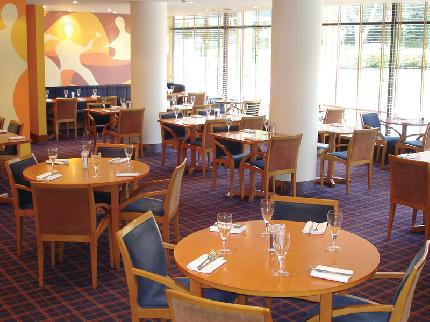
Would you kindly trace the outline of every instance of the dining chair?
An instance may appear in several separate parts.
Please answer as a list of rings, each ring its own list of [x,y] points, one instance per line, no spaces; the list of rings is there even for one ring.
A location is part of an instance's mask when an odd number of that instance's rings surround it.
[[[212,104],[207,104],[205,105],[194,105],[191,112],[191,115],[198,115],[205,116],[207,115],[207,111],[209,108],[210,112],[210,115],[215,115],[215,110]]]
[[[21,256],[23,228],[23,217],[34,217],[34,212],[31,188],[29,182],[24,178],[23,173],[26,168],[38,164],[33,154],[13,159],[6,161],[6,170],[8,177],[12,198],[12,203],[14,208],[16,231],[16,246],[17,256]]]
[[[243,116],[240,122],[240,128],[241,130],[245,129],[258,130],[263,130],[264,124],[265,116]]]
[[[291,174],[291,188],[293,196],[296,196],[296,175],[298,154],[303,134],[300,134],[295,136],[272,136],[269,141],[267,152],[259,151],[249,154],[242,159],[239,168],[239,179],[241,195],[242,200],[244,196],[244,170],[250,170],[250,178],[249,201],[252,202],[255,191],[255,179],[256,173],[262,174],[264,198],[268,200],[269,192],[269,181],[272,177],[272,189],[275,194],[275,176],[285,174]]]
[[[325,106],[326,110],[324,115],[323,122],[325,124],[339,124],[343,123],[344,117],[344,108],[338,106],[326,105]],[[321,133],[320,139],[322,143],[326,143],[326,136],[328,136],[324,133]],[[341,144],[341,136],[337,134],[336,139],[337,144]]]
[[[413,208],[412,219],[412,229],[416,231],[416,222],[417,210],[423,210],[424,231],[425,229],[424,240],[430,239],[430,164],[427,162],[406,159],[394,156],[389,156],[390,166],[390,201],[389,220],[387,230],[387,239],[390,239],[397,204],[407,206]]]
[[[101,102],[110,104],[112,106],[118,106],[118,96],[103,96],[105,97],[101,97]]]
[[[139,148],[138,144],[121,144],[115,143],[117,144],[109,143],[100,143],[96,146],[95,151],[96,153],[100,153],[102,158],[117,158],[119,157],[124,158],[126,157],[124,148],[133,146],[133,153],[131,159],[136,160],[138,160],[139,156]]]
[[[201,161],[202,171],[204,177],[206,174],[206,154],[207,156],[207,162],[209,166],[211,163],[210,156],[210,152],[212,152],[213,144],[212,127],[216,125],[225,125],[226,121],[225,119],[212,119],[210,120],[206,120],[205,124],[201,133],[198,133],[194,136],[189,136],[185,137],[182,143],[181,148],[181,157],[184,158],[187,156],[187,150],[190,149],[192,157],[192,163],[195,155],[198,154]]]
[[[246,100],[248,101],[244,101],[244,106],[243,111],[245,115],[258,116],[261,102],[260,100],[256,100],[252,101],[250,100]]]
[[[321,189],[323,189],[324,179],[324,162],[326,159],[331,167],[330,162],[338,162],[344,164],[346,167],[346,192],[349,196],[350,186],[350,167],[368,164],[368,189],[371,190],[373,156],[376,137],[378,132],[377,129],[363,129],[361,130],[355,130],[349,143],[347,144],[338,144],[333,147],[335,149],[338,147],[347,147],[347,151],[342,151],[330,152],[332,148],[330,147],[323,151],[320,156],[320,183]]]
[[[98,109],[109,108],[111,107],[110,103],[87,103],[87,109],[84,110],[85,114],[85,129],[87,133],[91,136],[96,147],[98,138],[99,133],[103,133],[104,126],[110,122],[110,115],[100,115],[96,113],[91,113],[88,109]]]
[[[190,93],[189,91],[188,96],[188,103],[191,103],[191,96],[195,96],[195,101],[194,105],[204,105],[206,101],[206,93],[204,92],[200,92]]]
[[[406,137],[402,137],[396,144],[395,149],[395,154],[397,155],[403,153],[407,150],[415,152],[420,152],[425,151],[430,149],[430,121],[426,127],[426,131],[422,134],[415,134],[407,135]],[[413,140],[407,140],[411,137],[417,137]]]
[[[186,158],[182,164],[176,167],[173,172],[170,179],[158,180],[144,183],[132,191],[129,198],[122,202],[119,206],[121,220],[128,221],[132,220],[140,216],[144,213],[150,211],[154,214],[156,222],[161,225],[163,234],[163,240],[169,243],[170,235],[169,226],[170,222],[174,222],[176,242],[180,241],[179,224],[179,204],[182,179],[186,162]],[[167,183],[167,189],[159,190],[155,190],[148,192],[139,192],[142,190],[159,186]],[[154,197],[162,197],[160,199]]]
[[[0,129],[4,129],[3,128],[5,121],[5,117],[1,115],[0,116]]]
[[[176,150],[176,165],[180,165],[181,155],[181,146],[182,142],[186,135],[186,131],[184,127],[172,125],[164,124],[160,122],[162,145],[161,155],[162,157],[162,165],[165,166],[166,148],[170,146]],[[170,119],[175,119],[175,113],[169,112],[159,112],[159,120]],[[181,111],[178,115],[178,119],[183,118],[183,114]]]
[[[98,240],[101,235],[110,225],[110,207],[106,204],[95,204],[93,190],[91,185],[75,185],[61,184],[53,185],[43,182],[31,182],[31,188],[33,195],[36,223],[36,231],[38,262],[38,274],[39,286],[43,288],[44,282],[44,241],[57,242],[82,242],[90,244],[91,269],[92,287],[97,288],[97,252]],[[113,266],[111,235],[109,232],[109,243],[110,263],[111,269]],[[60,250],[60,261],[62,257],[62,250]],[[105,213],[97,213],[102,209]],[[51,251],[51,256],[56,255]]]
[[[106,137],[110,136],[111,140],[111,144],[113,140],[119,139],[122,144],[124,138],[128,138],[131,144],[131,138],[137,136],[139,140],[140,154],[143,155],[142,135],[145,109],[143,108],[138,109],[132,108],[134,109],[121,109],[118,116],[114,118],[115,120],[105,125],[102,134],[104,144],[106,141]]]
[[[390,129],[398,134],[398,136],[394,136],[384,135],[381,130],[382,130],[382,124],[379,118],[378,113],[373,112],[369,113],[362,113],[361,118],[362,128],[369,129],[373,128],[378,130],[375,144],[377,149],[376,150],[376,160],[380,159],[381,168],[384,167],[387,154],[395,154],[395,149],[396,143],[400,140],[401,134],[395,129],[385,124],[384,123],[385,127]]]
[[[332,210],[338,212],[339,208],[339,204],[338,200],[329,199],[307,198],[275,195],[270,198],[274,203],[274,212],[271,220],[285,220],[303,222],[311,221],[319,223],[327,221],[327,211]]]
[[[174,245],[164,242],[163,241],[158,227],[151,210],[139,216],[116,233],[116,238],[123,260],[130,301],[132,321],[138,321],[141,319],[151,319],[155,318],[166,319],[171,319],[171,317],[165,292],[166,288],[172,289],[183,292],[188,292],[189,288],[189,279],[184,277],[172,278],[168,276],[167,269],[166,251],[170,250],[174,250]],[[218,290],[204,288],[203,293],[204,297],[223,302],[233,302],[236,298],[235,294]]]
[[[241,160],[245,155],[243,151],[244,151],[244,147],[242,143],[230,140],[226,140],[219,138],[213,137],[213,143],[212,152],[213,156],[212,173],[212,185],[215,189],[216,185],[217,175],[217,170],[218,166],[222,166],[226,169],[229,169],[230,175],[230,183],[229,194],[233,196],[234,176],[234,171],[239,168]],[[211,133],[227,132],[227,126],[218,124],[216,125],[212,125]],[[239,126],[231,126],[229,131],[239,131]]]
[[[67,134],[69,135],[69,131],[68,124],[73,123],[75,135],[75,138],[77,138],[77,98],[57,98],[53,108],[53,113],[51,117],[49,117],[49,121],[53,122],[53,130],[55,134],[56,139],[58,142],[59,129],[61,123],[66,123]]]
[[[19,152],[18,145],[16,144],[6,144],[3,149],[0,149],[0,170],[2,170],[4,166],[4,162],[8,160],[13,159],[19,156]],[[9,132],[20,136],[23,133],[24,125],[23,123],[14,120],[10,120],[7,130]]]
[[[215,322],[222,321],[237,322],[241,322],[245,321],[250,322],[269,322],[273,321],[269,309],[256,306],[218,302],[189,294],[185,292],[172,289],[166,289],[166,294],[169,306],[169,309],[172,322],[181,322],[196,321]]]
[[[337,294],[333,296],[333,322],[340,321],[356,321],[389,322],[408,321],[410,314],[412,301],[416,286],[425,264],[429,251],[430,241],[427,240],[424,247],[419,251],[413,259],[405,272],[376,272],[373,279],[402,279],[392,301],[392,304],[379,304],[364,298],[350,295],[341,295]],[[306,321],[313,322],[319,320],[319,304],[317,304],[307,313]]]

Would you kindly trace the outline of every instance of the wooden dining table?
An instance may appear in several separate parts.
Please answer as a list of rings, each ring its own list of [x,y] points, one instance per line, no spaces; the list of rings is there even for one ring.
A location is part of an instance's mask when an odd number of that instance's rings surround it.
[[[386,118],[381,120],[383,124],[384,123],[388,125],[398,125],[402,127],[401,133],[401,137],[403,138],[407,136],[407,131],[408,127],[413,126],[419,127],[428,125],[426,124],[429,122],[422,119],[418,119],[396,118]]]
[[[376,247],[368,241],[357,235],[341,229],[336,242],[342,249],[338,252],[330,252],[326,248],[331,242],[331,236],[328,230],[322,235],[310,235],[301,233],[305,223],[285,221],[272,221],[276,223],[284,223],[291,236],[291,245],[285,260],[285,267],[290,276],[275,277],[272,272],[278,268],[277,256],[267,251],[267,239],[260,236],[265,229],[263,221],[246,221],[246,232],[239,234],[229,234],[226,245],[233,253],[224,256],[227,262],[208,275],[187,269],[187,264],[204,254],[221,248],[221,240],[218,232],[210,232],[208,228],[193,233],[182,239],[175,248],[174,255],[178,268],[190,278],[190,289],[191,293],[198,296],[202,296],[202,287],[206,286],[243,295],[270,297],[293,298],[297,297],[318,296],[320,300],[320,321],[331,321],[332,313],[332,297],[333,293],[346,290],[362,283],[371,278],[376,271],[380,261],[380,255]],[[337,282],[316,278],[310,276],[310,266],[322,265],[352,270],[353,274],[346,283]]]
[[[63,176],[55,180],[45,182],[52,185],[61,184],[77,185],[84,184],[91,184],[94,190],[110,192],[111,200],[111,209],[112,225],[111,230],[112,238],[114,238],[115,233],[119,230],[120,226],[119,206],[120,202],[120,187],[128,183],[131,183],[143,178],[148,175],[150,168],[148,164],[135,160],[130,160],[131,167],[128,167],[127,163],[115,164],[107,162],[113,158],[101,158],[100,165],[98,171],[99,177],[94,177],[95,173],[92,165],[91,158],[89,158],[88,169],[83,169],[81,158],[68,159],[68,165],[54,165],[54,169]],[[50,171],[50,164],[43,162],[24,169],[23,176],[30,181],[37,181],[37,176]],[[120,255],[117,243],[113,242],[113,246],[115,263],[116,268],[120,269]],[[138,173],[137,176],[122,177],[115,175],[119,172],[127,172]]]

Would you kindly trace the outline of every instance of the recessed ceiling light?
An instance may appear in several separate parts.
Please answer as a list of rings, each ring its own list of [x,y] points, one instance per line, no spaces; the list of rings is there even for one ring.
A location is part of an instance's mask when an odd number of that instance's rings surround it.
[[[254,9],[258,9],[260,7],[256,6],[251,7]]]
[[[80,2],[76,0],[73,0],[72,3],[74,4],[78,4]]]
[[[209,9],[206,9],[203,11],[208,12],[209,12]]]
[[[45,9],[48,7],[45,5],[41,6]]]
[[[107,11],[110,12],[112,11],[111,8],[108,8]]]
[[[114,10],[113,14],[117,14],[116,10],[115,12]]]
[[[96,10],[91,10],[92,13],[96,12],[94,11]]]
[[[68,12],[71,13],[72,12],[69,8]]]

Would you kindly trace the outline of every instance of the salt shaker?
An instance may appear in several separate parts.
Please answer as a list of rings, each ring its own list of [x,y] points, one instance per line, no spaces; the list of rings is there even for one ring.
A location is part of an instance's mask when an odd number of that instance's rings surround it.
[[[82,161],[82,165],[83,169],[87,169],[88,167],[88,153],[89,155],[88,151],[82,151],[81,156]]]
[[[268,251],[269,253],[274,252],[274,241],[276,229],[277,224],[270,224],[269,222],[268,227]]]

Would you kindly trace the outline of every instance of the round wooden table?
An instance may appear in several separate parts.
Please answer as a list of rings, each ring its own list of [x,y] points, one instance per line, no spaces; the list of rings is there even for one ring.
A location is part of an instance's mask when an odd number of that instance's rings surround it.
[[[129,168],[126,163],[115,164],[107,162],[113,158],[101,158],[100,162],[100,166],[98,170],[99,177],[94,177],[95,172],[90,157],[88,163],[88,169],[83,169],[81,158],[68,159],[68,165],[54,165],[54,169],[60,173],[63,177],[51,181],[47,181],[47,184],[68,184],[72,185],[77,184],[90,184],[97,190],[110,192],[111,196],[112,237],[118,231],[120,226],[119,213],[119,205],[120,201],[119,194],[119,186],[136,181],[146,176],[149,172],[150,167],[145,163],[131,159],[131,167]],[[36,181],[36,176],[50,171],[50,164],[43,162],[36,165],[26,168],[23,173],[24,177],[30,181]],[[113,244],[115,263],[118,270],[120,265],[120,257],[119,250],[115,241]],[[140,173],[136,176],[124,177],[115,176],[119,172],[125,172]]]
[[[332,253],[325,249],[331,242],[331,236],[328,230],[322,235],[309,235],[301,233],[305,223],[285,221],[286,227],[291,234],[291,246],[286,258],[286,270],[291,274],[287,277],[276,277],[272,273],[279,265],[275,255],[267,252],[267,239],[260,236],[264,229],[263,220],[246,222],[247,228],[246,233],[229,235],[226,245],[233,253],[225,256],[227,262],[209,275],[186,269],[187,264],[204,253],[209,253],[211,249],[218,250],[221,246],[221,240],[219,234],[206,229],[193,233],[181,240],[175,248],[174,255],[179,269],[191,278],[191,293],[201,296],[202,284],[215,288],[240,294],[270,297],[298,297],[320,295],[320,320],[327,321],[331,320],[332,293],[353,287],[367,280],[375,273],[380,261],[380,256],[376,247],[366,240],[352,233],[345,231],[341,231],[338,237],[337,244],[342,247],[340,252]],[[323,265],[353,270],[353,275],[347,283],[334,282],[309,276],[310,266]]]

